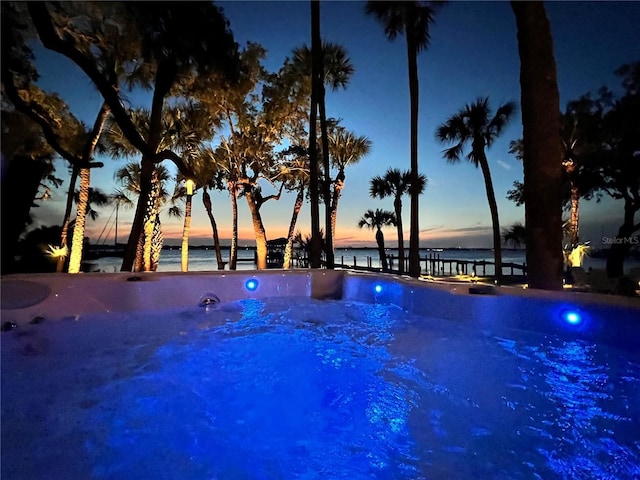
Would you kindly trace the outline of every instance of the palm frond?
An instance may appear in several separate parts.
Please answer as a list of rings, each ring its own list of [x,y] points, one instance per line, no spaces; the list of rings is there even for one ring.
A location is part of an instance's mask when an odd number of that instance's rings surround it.
[[[171,217],[179,218],[183,215],[182,209],[178,206],[171,206],[167,211],[168,215]]]
[[[443,155],[447,162],[454,164],[460,161],[463,150],[463,143],[459,143],[443,151]]]

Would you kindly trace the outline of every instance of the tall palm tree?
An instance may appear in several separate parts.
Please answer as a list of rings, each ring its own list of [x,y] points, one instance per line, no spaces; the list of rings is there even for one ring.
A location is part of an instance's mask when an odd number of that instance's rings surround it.
[[[388,270],[388,265],[384,243],[384,236],[381,229],[386,226],[396,226],[396,218],[394,213],[390,211],[380,209],[376,209],[375,211],[368,209],[360,220],[358,224],[360,228],[366,227],[377,232],[375,235],[383,271]]]
[[[101,108],[97,116],[92,130],[88,137],[83,149],[82,157],[84,165],[79,169],[80,181],[80,190],[77,202],[77,209],[76,220],[73,232],[73,238],[68,271],[70,273],[76,273],[80,272],[82,253],[84,241],[85,220],[89,198],[90,182],[90,169],[88,166],[93,156],[101,136],[110,111],[106,103],[104,103]],[[63,230],[63,235],[65,243],[67,232]]]
[[[480,167],[482,171],[492,219],[495,271],[496,279],[500,280],[502,274],[501,237],[498,212],[488,161],[486,156],[485,149],[490,147],[508,122],[515,110],[515,104],[509,102],[499,107],[493,117],[488,101],[488,97],[484,97],[471,104],[466,106],[437,128],[436,138],[443,143],[456,143],[451,147],[444,150],[444,157],[451,164],[459,163],[465,147],[470,144],[471,150],[465,158],[476,167]]]
[[[327,237],[327,250],[333,251],[334,247],[333,242],[335,235],[337,217],[338,205],[345,182],[345,169],[357,163],[368,154],[371,148],[371,141],[365,136],[358,136],[342,127],[333,128],[329,138],[329,151],[333,168],[337,169],[336,177],[331,182],[331,195],[327,207],[330,213],[330,219],[331,235]]]
[[[328,86],[334,91],[340,89],[345,89],[351,78],[355,70],[353,65],[344,47],[338,44],[330,42],[322,41],[321,52],[322,52],[323,70],[322,75],[323,83]],[[294,48],[292,61],[290,65],[294,74],[299,78],[303,78],[307,80],[305,87],[305,91],[309,93],[312,70],[312,50],[305,44],[300,47]]]
[[[399,265],[399,269],[400,273],[404,273],[405,262],[403,229],[402,218],[402,196],[411,192],[411,172],[407,170],[402,173],[399,169],[389,168],[383,177],[375,176],[370,180],[370,197],[383,199],[387,197],[393,197],[394,201],[394,210],[396,218],[397,235],[398,239]],[[417,188],[420,194],[422,194],[427,183],[427,178],[423,175],[419,175]]]
[[[322,163],[324,174],[322,194],[324,198],[325,208],[326,252],[326,268],[334,268],[333,234],[336,230],[332,227],[334,220],[334,213],[330,207],[331,190],[330,185],[330,144],[325,98],[325,84],[329,85],[332,89],[345,88],[354,70],[344,48],[339,45],[320,41],[319,23],[315,25],[312,34],[312,47],[311,51],[305,46],[294,51],[294,65],[298,65],[305,69],[303,73],[312,73],[317,70],[316,77],[311,75],[316,93],[317,106],[319,110],[321,134],[321,145]]]
[[[417,57],[419,52],[428,48],[430,39],[430,27],[434,19],[435,3],[419,1],[368,1],[366,7],[367,13],[375,16],[383,25],[387,36],[392,41],[398,36],[404,34],[406,38],[410,95],[410,113],[411,117],[410,134],[410,165],[412,184],[417,185],[419,176],[418,167],[418,120],[419,88],[417,66]],[[411,200],[409,274],[413,277],[418,278],[420,273],[419,245],[419,195],[417,191],[411,191]]]
[[[316,127],[320,92],[322,88],[322,67],[320,25],[320,5],[319,0],[310,0],[311,18],[311,45],[312,57],[311,80],[310,107],[309,130],[309,159],[310,177],[311,237],[310,264],[311,268],[320,268],[321,262],[320,218],[319,209],[319,176]]]
[[[527,228],[527,279],[529,287],[554,290],[562,289],[562,269],[563,263],[562,240],[562,200],[560,123],[559,115],[560,111],[556,69],[550,25],[543,2],[528,2],[510,1],[516,19],[520,70],[522,124],[523,122],[525,223]]]

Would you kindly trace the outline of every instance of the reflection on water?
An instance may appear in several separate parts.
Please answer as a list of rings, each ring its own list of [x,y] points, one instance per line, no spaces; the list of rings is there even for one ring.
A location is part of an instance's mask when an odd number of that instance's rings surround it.
[[[337,248],[334,253],[336,262],[339,263],[343,261],[345,265],[353,265],[355,256],[357,266],[367,266],[369,256],[373,268],[381,268],[378,252],[373,249],[345,249]],[[442,259],[448,259],[485,261],[494,262],[492,250],[473,250],[447,249],[440,251],[421,249],[419,257],[424,258],[429,255],[438,255]],[[213,271],[217,270],[215,251],[212,247],[208,250],[189,250],[189,271]],[[181,250],[162,250],[158,271],[181,271]],[[90,261],[95,264],[95,269],[109,273],[119,272],[123,258],[105,257],[100,259]],[[240,259],[246,259],[237,263],[237,270],[250,270],[255,268],[253,250],[239,249],[238,254]],[[521,264],[526,263],[524,251],[515,250],[503,250],[502,257],[503,263],[512,263]],[[605,268],[606,259],[585,257],[584,262],[584,268]],[[625,263],[625,271],[635,266],[640,266],[640,262],[629,258]],[[397,258],[398,254],[397,249],[388,248],[387,253]],[[223,258],[228,271],[228,251],[224,250]],[[493,274],[492,266],[487,266],[486,274]]]
[[[528,426],[528,432],[541,440],[536,450],[545,457],[551,470],[561,478],[608,479],[640,478],[640,426],[638,402],[640,398],[640,365],[633,361],[624,360],[625,353],[581,341],[548,340],[540,346],[520,346],[515,342],[500,339],[499,343],[518,358],[521,378],[528,385],[526,389],[533,390],[546,401],[534,399],[536,406]]]
[[[524,331],[482,332],[462,322],[414,316],[392,305],[291,298],[248,299],[168,312],[162,315],[142,313],[126,316],[102,314],[74,321],[46,322],[32,327],[31,334],[2,334],[2,478],[31,478],[55,478],[254,479],[549,479],[640,479],[640,356],[600,345],[560,339]],[[36,344],[44,346],[25,355],[22,344]]]

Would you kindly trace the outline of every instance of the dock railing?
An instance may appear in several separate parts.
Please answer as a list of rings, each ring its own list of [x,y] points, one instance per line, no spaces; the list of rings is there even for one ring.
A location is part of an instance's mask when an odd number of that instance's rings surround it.
[[[441,258],[439,254],[429,254],[420,258],[421,270],[421,274],[429,275],[434,277],[460,275],[483,276],[487,276],[487,266],[495,267],[495,263],[491,261]],[[345,264],[345,256],[343,255],[336,259],[336,267],[347,268],[351,268],[356,270],[375,271],[382,271],[381,267],[373,267],[373,256],[367,256],[364,264],[358,265],[356,256],[352,257],[353,262],[349,262],[349,256]],[[521,264],[510,262],[502,262],[502,274],[511,276],[520,275],[526,275],[527,271],[526,263]],[[392,255],[387,256],[389,266],[388,273],[399,273],[399,257]],[[404,257],[404,271],[408,273],[408,258]]]

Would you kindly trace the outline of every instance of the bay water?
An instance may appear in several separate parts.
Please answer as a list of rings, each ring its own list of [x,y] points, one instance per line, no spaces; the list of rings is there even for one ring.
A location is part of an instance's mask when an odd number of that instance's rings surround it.
[[[439,260],[483,261],[493,262],[493,251],[489,249],[421,249],[420,254],[422,271],[426,274],[425,259],[430,256],[434,257],[438,256]],[[335,262],[337,266],[351,267],[355,265],[361,267],[381,268],[381,262],[376,248],[336,248],[335,253]],[[215,250],[211,249],[191,249],[189,253],[189,271],[218,271]],[[168,272],[181,270],[181,250],[177,247],[173,249],[164,249],[161,254],[158,271]],[[112,257],[105,257],[91,261],[92,271],[111,272],[116,272],[120,270],[122,258]],[[255,269],[254,257],[255,249],[244,247],[238,249],[238,257],[237,270],[251,270]],[[513,249],[503,249],[502,263],[512,263],[521,265],[526,263],[525,250]],[[603,269],[606,265],[606,258],[600,258],[584,257],[583,268]],[[625,262],[625,272],[628,272],[630,268],[640,266],[639,260],[629,259]],[[386,250],[387,255],[395,257],[394,268],[397,268],[398,250],[391,248]],[[224,249],[222,253],[223,260],[226,264],[225,270],[228,270],[228,263],[229,251]],[[486,265],[486,275],[493,275],[493,265]],[[448,265],[445,265],[445,274],[448,274]],[[515,270],[514,274],[521,274],[520,270]],[[504,274],[509,273],[505,267]],[[408,255],[407,249],[404,255]]]

